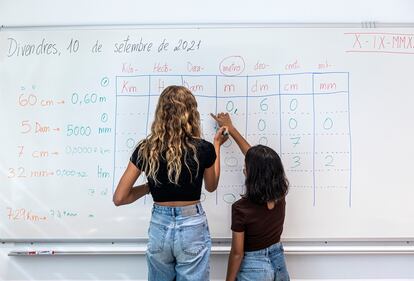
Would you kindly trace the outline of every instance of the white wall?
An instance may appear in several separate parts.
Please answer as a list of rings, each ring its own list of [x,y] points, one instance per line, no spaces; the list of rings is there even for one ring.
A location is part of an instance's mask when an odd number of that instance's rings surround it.
[[[214,0],[204,1],[182,0],[166,1],[158,0],[147,1],[125,0],[90,0],[86,1],[80,0],[64,1],[42,0],[0,0],[0,24],[5,25],[94,24],[167,23],[205,23],[228,22],[236,23],[243,22],[276,22],[280,23],[293,22],[357,22],[368,21],[391,22],[414,22],[414,1],[408,0],[344,0],[340,1],[324,0],[315,0],[311,1],[303,0],[278,1],[272,0],[239,1],[233,0]]]
[[[277,23],[364,22],[368,21],[414,23],[414,0],[392,0],[384,1],[374,0],[362,1],[358,0],[270,1],[259,0],[253,1],[228,1],[219,0],[201,1],[181,0],[169,1],[153,0],[148,2],[132,0],[119,1],[99,0],[76,0],[66,1],[44,0],[0,0],[0,25],[9,26],[101,24],[218,23],[239,23],[268,22]],[[1,243],[0,248],[0,280],[146,280],[146,267],[144,255],[109,256],[72,256],[8,257],[6,253],[22,246],[11,243]],[[328,255],[320,254],[292,255],[288,253],[287,260],[291,276],[296,279],[414,279],[414,256],[410,254],[364,254]],[[223,280],[225,273],[227,255],[213,255],[211,265],[212,279]]]

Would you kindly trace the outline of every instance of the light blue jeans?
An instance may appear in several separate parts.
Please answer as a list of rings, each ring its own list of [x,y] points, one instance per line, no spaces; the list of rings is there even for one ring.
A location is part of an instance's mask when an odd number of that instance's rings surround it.
[[[152,215],[149,230],[148,229],[149,239],[147,250],[148,280],[153,281],[202,281],[209,280],[209,261],[211,249],[211,239],[206,216],[200,204],[182,207],[167,207],[154,204],[152,211]]]
[[[277,243],[272,245],[267,248],[256,251],[245,252],[243,260],[237,277],[237,281],[258,281],[256,280],[265,281],[288,281],[290,280],[285,261],[284,252],[283,247],[281,243]]]

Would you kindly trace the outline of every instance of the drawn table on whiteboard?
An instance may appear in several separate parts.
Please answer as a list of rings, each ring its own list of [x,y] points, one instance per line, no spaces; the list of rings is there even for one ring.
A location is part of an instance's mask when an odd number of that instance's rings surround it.
[[[235,77],[220,75],[159,75],[116,76],[116,119],[114,149],[114,187],[125,168],[125,161],[138,141],[146,137],[149,133],[159,95],[166,85],[183,85],[190,89],[196,97],[201,111],[203,132],[211,139],[216,129],[209,113],[226,112],[231,114],[235,125],[252,144],[261,144],[270,146],[280,153],[292,189],[310,189],[310,200],[313,205],[317,204],[315,195],[318,189],[335,189],[341,192],[351,207],[351,167],[349,110],[348,73],[344,72],[278,74]],[[237,145],[230,140],[223,148],[222,178],[220,182],[220,187],[215,194],[215,204],[233,203],[243,191],[243,180],[242,169],[244,164],[242,154],[237,152]]]

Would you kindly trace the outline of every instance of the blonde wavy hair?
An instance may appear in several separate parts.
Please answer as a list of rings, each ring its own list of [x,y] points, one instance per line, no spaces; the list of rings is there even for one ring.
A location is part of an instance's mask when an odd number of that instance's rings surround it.
[[[179,178],[182,170],[182,160],[192,176],[188,160],[188,155],[192,157],[197,166],[197,175],[199,170],[199,162],[197,156],[197,149],[194,140],[201,138],[200,117],[197,107],[197,103],[195,98],[191,91],[182,86],[176,86],[172,85],[164,89],[159,98],[155,113],[155,117],[151,127],[151,132],[139,145],[138,157],[142,160],[142,169],[145,173],[147,177],[150,177],[157,182],[157,175],[159,168],[159,163],[162,156],[167,162],[168,177],[169,181],[178,185]]]

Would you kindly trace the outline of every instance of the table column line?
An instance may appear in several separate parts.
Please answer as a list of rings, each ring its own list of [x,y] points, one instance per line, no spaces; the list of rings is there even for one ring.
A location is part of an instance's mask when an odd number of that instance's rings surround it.
[[[146,126],[146,135],[148,135],[149,116],[150,105],[151,93],[151,77],[152,76],[148,75],[148,100],[147,109]]]
[[[315,112],[315,98],[314,79],[314,73],[312,73],[312,101],[313,107],[312,105],[313,125],[313,144],[312,163],[313,185],[313,205],[315,208],[316,202],[316,185],[315,166],[315,154],[316,138],[316,134],[315,136],[316,130],[316,126],[315,121],[316,123]]]
[[[217,83],[218,77],[219,76],[215,75],[215,113],[217,116],[218,102],[218,97],[217,99],[218,92],[218,88]],[[216,205],[218,205],[218,190],[217,188],[215,192],[216,194]],[[217,125],[214,126],[217,127]]]
[[[348,124],[349,144],[349,197],[348,202],[350,208],[352,205],[352,146],[351,129],[350,110],[350,98],[349,79],[349,72],[347,73],[348,99]]]
[[[147,108],[146,125],[146,136],[148,136],[149,117],[150,104],[151,98],[151,75],[148,75],[148,99]],[[144,205],[146,205],[147,198],[148,194],[147,193],[144,197]]]
[[[118,83],[117,85],[118,78],[119,77],[115,76],[115,106],[114,129],[114,139],[113,158],[113,170],[112,189],[112,195],[114,192],[115,182],[115,178],[116,168],[115,170],[116,164],[116,139],[117,125],[116,127],[117,121],[117,101],[118,97],[117,93]]]
[[[248,85],[249,77],[247,74],[246,79],[246,102],[245,119],[245,137],[247,141],[248,139],[248,108],[249,92],[249,87]]]
[[[278,85],[279,103],[279,116],[280,114],[279,123],[279,149],[280,157],[282,160],[282,107],[281,90],[281,76],[282,75],[278,74]]]

